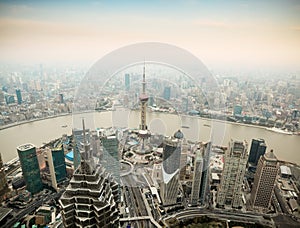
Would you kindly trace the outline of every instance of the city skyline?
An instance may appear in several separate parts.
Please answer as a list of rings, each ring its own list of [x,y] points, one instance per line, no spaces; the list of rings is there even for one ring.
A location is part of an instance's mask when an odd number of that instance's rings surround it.
[[[211,69],[240,70],[266,69],[270,71],[299,71],[298,59],[300,58],[299,42],[300,38],[300,4],[296,1],[266,1],[254,1],[250,2],[240,1],[177,1],[173,2],[157,0],[153,2],[125,1],[80,1],[75,3],[67,1],[57,2],[47,2],[29,1],[25,3],[20,1],[1,1],[0,6],[0,24],[2,36],[0,38],[0,63],[82,63],[90,65],[103,56],[111,51],[133,43],[152,41],[172,44],[187,50],[204,62]]]

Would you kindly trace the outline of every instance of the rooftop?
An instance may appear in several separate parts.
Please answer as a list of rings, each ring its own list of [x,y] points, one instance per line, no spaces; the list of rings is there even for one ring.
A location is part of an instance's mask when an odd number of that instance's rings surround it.
[[[20,151],[26,151],[30,149],[35,148],[35,146],[34,145],[30,143],[26,143],[26,144],[21,145],[16,148]]]
[[[277,161],[277,158],[273,152],[273,150],[268,151],[270,152],[265,153],[265,155],[264,155],[267,160],[270,160]]]
[[[288,166],[286,166],[282,165],[281,167],[280,165],[280,170],[281,174],[288,175],[292,175],[291,170]]]

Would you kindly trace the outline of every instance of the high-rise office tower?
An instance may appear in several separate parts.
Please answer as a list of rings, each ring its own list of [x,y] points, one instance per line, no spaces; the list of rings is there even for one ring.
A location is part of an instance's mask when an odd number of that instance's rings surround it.
[[[242,106],[240,105],[235,105],[234,108],[234,116],[239,115],[243,114],[242,113]]]
[[[125,87],[126,91],[129,91],[130,87],[130,75],[129,74],[125,74]]]
[[[64,96],[61,92],[58,96],[58,102],[62,104],[64,103]]]
[[[83,131],[84,135],[83,144],[83,150],[81,154],[81,161],[80,166],[76,169],[68,187],[59,200],[62,209],[61,212],[64,227],[96,227],[100,228],[107,227],[119,227],[119,217],[118,208],[116,202],[118,199],[118,185],[111,175],[106,172],[102,165],[99,164],[95,165],[93,159],[90,148],[90,143],[86,140],[84,122],[83,123]]]
[[[217,207],[223,207],[228,206],[234,208],[238,208],[242,206],[242,187],[246,166],[248,158],[247,153],[247,143],[245,142],[235,141],[231,140],[228,148],[225,152],[224,161],[224,167],[222,175],[221,182],[219,186],[217,197]]]
[[[279,170],[279,163],[277,159],[272,150],[266,153],[260,157],[255,175],[254,182],[251,193],[250,202],[251,207],[253,210],[257,210],[261,212],[267,212],[270,205],[271,199],[273,194],[275,183],[276,178]]]
[[[203,151],[203,166],[201,182],[200,189],[200,204],[203,205],[208,202],[209,199],[208,198],[210,194],[209,187],[209,179],[210,173],[209,175],[210,168],[209,170],[210,159],[210,155],[212,147],[212,142],[202,143]]]
[[[266,149],[266,145],[264,139],[253,139],[251,145],[248,161],[251,165],[256,166],[260,157],[261,156],[265,154]]]
[[[8,184],[6,178],[5,170],[3,166],[3,163],[2,158],[0,153],[0,203],[1,203],[5,194],[9,191]]]
[[[43,185],[41,179],[39,165],[36,152],[36,147],[33,145],[28,143],[17,147],[17,150],[20,161],[24,179],[26,184],[26,189],[33,194],[40,192],[43,188]]]
[[[194,170],[192,186],[191,197],[191,203],[192,205],[196,205],[199,203],[200,191],[201,182],[203,167],[203,147],[198,149],[197,148],[196,155],[194,162]]]
[[[167,86],[165,87],[164,88],[163,98],[166,100],[170,100],[171,96],[171,87]]]
[[[180,167],[181,147],[179,139],[171,137],[173,138],[171,138],[164,140],[163,153],[163,167],[166,173],[171,174],[176,172]]]
[[[22,99],[21,90],[20,89],[16,89],[17,102],[19,105],[22,104]]]
[[[81,159],[80,152],[80,150],[82,145],[83,139],[83,130],[79,129],[73,129],[72,133],[73,137],[74,162],[74,170],[75,170],[79,167]],[[86,129],[86,139],[89,143],[89,131],[90,130]]]
[[[45,159],[46,166],[49,171],[50,176],[51,184],[54,189],[57,189],[57,185],[65,180],[67,176],[65,159],[64,152],[62,145],[59,146],[51,149],[47,148],[46,150]]]
[[[111,174],[118,183],[120,182],[120,172],[119,153],[119,143],[117,138],[116,135],[108,135],[110,136],[105,136],[101,138],[102,143],[103,147],[103,161],[101,162],[105,168],[107,172]]]
[[[161,187],[160,191],[163,204],[165,205],[169,205],[174,204],[177,202],[177,198],[179,187],[179,179],[180,161],[181,149],[180,144],[180,140],[177,138],[173,138],[173,137],[164,141],[163,157],[162,174],[162,180]]]
[[[183,139],[181,147],[180,165],[180,171],[179,175],[180,175],[179,179],[183,181],[184,179],[185,181],[186,173],[187,160],[188,150],[188,145],[185,139],[184,141]]]

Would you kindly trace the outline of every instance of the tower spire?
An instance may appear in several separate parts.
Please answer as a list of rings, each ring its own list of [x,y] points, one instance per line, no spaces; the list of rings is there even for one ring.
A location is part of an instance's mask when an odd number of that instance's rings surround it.
[[[83,134],[83,141],[85,145],[86,143],[86,138],[85,125],[84,118],[82,118]]]
[[[145,138],[146,140],[149,136],[147,127],[146,122],[146,113],[148,97],[146,93],[146,81],[145,76],[146,78],[145,71],[145,61],[144,59],[143,74],[142,87],[142,91],[140,96],[141,110],[141,120],[140,127],[139,136],[141,140],[141,150],[144,151],[145,145]]]
[[[148,96],[146,94],[146,81],[145,76],[146,78],[145,71],[145,62],[144,60],[143,75],[142,88],[142,92],[140,96],[141,108],[141,119],[140,130],[147,130],[146,119],[146,107],[148,99]]]
[[[82,118],[83,134],[83,143],[82,141],[83,148],[84,152],[83,150],[83,154],[82,158],[85,160],[88,160],[90,156],[89,157],[90,149],[90,144],[87,140],[86,135],[85,123],[84,118]]]

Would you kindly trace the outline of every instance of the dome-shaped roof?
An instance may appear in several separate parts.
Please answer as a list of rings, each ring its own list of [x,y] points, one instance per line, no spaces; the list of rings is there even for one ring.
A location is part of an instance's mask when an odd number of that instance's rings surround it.
[[[184,137],[183,133],[179,130],[178,131],[174,133],[174,137],[178,139],[182,139]]]

